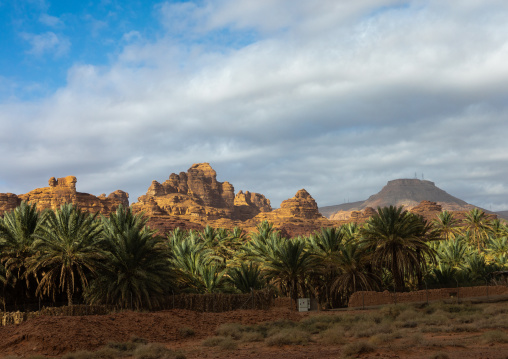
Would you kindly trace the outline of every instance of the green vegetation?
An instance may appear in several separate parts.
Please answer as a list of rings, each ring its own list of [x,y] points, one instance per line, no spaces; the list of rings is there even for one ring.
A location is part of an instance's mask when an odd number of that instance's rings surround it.
[[[107,218],[85,213],[68,204],[55,211],[38,212],[35,205],[23,203],[0,219],[0,304],[7,308],[24,309],[24,305],[72,303],[105,304],[134,309],[155,309],[176,293],[249,293],[254,290],[271,288],[281,296],[290,296],[294,301],[301,296],[314,296],[323,308],[346,306],[351,294],[359,290],[382,290],[397,291],[485,284],[492,280],[491,272],[508,269],[508,229],[502,221],[492,220],[479,209],[472,209],[461,222],[450,212],[442,212],[431,224],[419,216],[395,207],[380,208],[364,225],[349,224],[336,228],[324,228],[307,237],[285,238],[268,222],[259,223],[255,231],[247,234],[238,227],[231,230],[207,227],[202,231],[184,231],[178,228],[163,236],[147,227],[147,218],[121,206]],[[415,321],[407,320],[398,327],[405,328],[420,324]],[[339,340],[329,331],[330,341]],[[252,336],[251,340],[259,340],[258,336]]]

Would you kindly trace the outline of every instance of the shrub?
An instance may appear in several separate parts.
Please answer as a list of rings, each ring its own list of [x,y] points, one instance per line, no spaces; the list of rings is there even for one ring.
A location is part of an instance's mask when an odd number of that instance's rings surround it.
[[[397,338],[397,334],[395,333],[381,333],[373,336],[369,339],[369,342],[374,345],[380,345],[386,343],[392,342],[393,341]]]
[[[245,332],[242,334],[241,341],[244,342],[259,342],[264,340],[264,337],[262,333],[253,331],[251,332]]]
[[[345,339],[345,334],[343,328],[337,325],[336,325],[332,327],[325,330],[325,331],[321,332],[321,341],[327,344],[342,344],[345,342],[344,337]]]
[[[267,345],[273,346],[278,345],[278,346],[287,345],[302,345],[307,344],[310,340],[310,334],[300,329],[288,328],[289,329],[284,329],[278,332],[273,332],[266,340]]]
[[[230,336],[235,339],[239,339],[242,337],[242,333],[246,328],[246,327],[240,324],[236,323],[227,323],[220,325],[216,330],[216,334],[219,336],[224,336],[222,337]]]
[[[493,331],[489,331],[482,334],[481,339],[482,337],[482,342],[487,344],[494,343],[508,343],[508,335],[504,332],[499,330],[495,330]]]
[[[373,352],[376,348],[374,345],[369,343],[369,342],[361,340],[356,342],[345,345],[342,349],[342,356],[344,357],[348,357],[355,356],[366,353]]]
[[[202,343],[203,346],[210,347],[217,346],[226,338],[223,336],[213,336],[205,339]]]
[[[195,335],[195,332],[193,328],[187,327],[182,327],[184,328],[180,328],[178,331],[181,336],[185,338],[191,337]]]
[[[136,359],[183,359],[186,357],[181,354],[173,351],[167,348],[161,344],[151,343],[149,344],[141,345],[136,348],[132,356]]]
[[[236,341],[235,341],[230,337],[225,337],[218,345],[219,347],[224,350],[232,350],[236,349],[238,345]]]

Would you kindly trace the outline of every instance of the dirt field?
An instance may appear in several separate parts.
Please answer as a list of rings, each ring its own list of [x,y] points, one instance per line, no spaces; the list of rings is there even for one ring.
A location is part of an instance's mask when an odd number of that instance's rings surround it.
[[[451,306],[437,307],[431,310],[406,306],[398,309],[387,307],[380,309],[328,312],[297,313],[286,308],[277,308],[267,311],[242,310],[223,313],[203,313],[181,310],[174,310],[151,313],[123,312],[109,315],[72,317],[41,317],[16,325],[0,327],[0,356],[30,357],[36,355],[55,357],[82,350],[94,351],[112,342],[130,342],[134,337],[146,339],[149,343],[161,343],[170,349],[180,351],[187,358],[339,358],[351,349],[351,344],[371,343],[367,349],[352,350],[351,357],[372,358],[459,358],[508,359],[508,303],[470,305],[464,309]],[[262,339],[255,341],[241,340],[239,332],[256,324],[276,321],[280,322],[275,326],[268,324],[269,333],[286,330],[305,330],[308,336],[306,343],[290,345]],[[206,339],[216,335],[224,323],[240,323],[237,335],[217,345]],[[288,323],[280,320],[300,322],[296,327],[287,329]],[[332,330],[339,330],[338,334]]]

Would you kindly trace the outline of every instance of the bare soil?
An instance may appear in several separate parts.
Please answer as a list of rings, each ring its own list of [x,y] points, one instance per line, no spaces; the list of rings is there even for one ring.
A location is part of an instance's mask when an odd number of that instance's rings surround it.
[[[0,327],[0,357],[10,355],[25,357],[36,355],[58,357],[64,354],[81,350],[93,351],[111,342],[127,342],[134,336],[156,343],[161,343],[174,350],[179,350],[188,358],[320,358],[340,358],[345,344],[363,340],[355,338],[346,338],[347,342],[340,345],[328,345],[316,338],[306,345],[269,346],[263,342],[241,343],[234,349],[222,349],[218,347],[205,347],[202,343],[205,338],[215,335],[215,331],[220,324],[229,323],[254,324],[284,319],[296,321],[315,315],[349,315],[355,311],[319,312],[300,313],[284,308],[274,308],[268,311],[254,310],[240,310],[222,313],[203,313],[184,310],[174,310],[144,313],[128,311],[107,315],[71,317],[59,317],[43,316],[20,324]],[[482,334],[486,329],[472,332],[446,333],[419,333],[426,345],[408,343],[407,338],[399,338],[388,344],[380,346],[372,352],[356,355],[362,358],[433,358],[439,352],[447,354],[449,358],[508,359],[508,343],[498,343],[484,344],[480,339]],[[184,328],[192,328],[195,334],[186,338]],[[507,303],[497,303],[489,305],[508,307]],[[356,311],[363,314],[369,311]],[[508,333],[506,329],[501,330]]]

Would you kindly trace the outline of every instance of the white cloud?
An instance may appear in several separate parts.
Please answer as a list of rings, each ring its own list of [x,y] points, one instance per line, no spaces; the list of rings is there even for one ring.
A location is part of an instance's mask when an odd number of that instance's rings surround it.
[[[508,208],[507,175],[508,102],[507,27],[508,5],[496,1],[496,7],[476,2],[408,1],[326,1],[315,3],[280,0],[248,2],[221,0],[198,6],[192,3],[162,4],[158,9],[168,32],[149,43],[135,32],[126,34],[124,50],[111,66],[75,65],[68,73],[68,84],[52,96],[35,104],[0,105],[0,124],[15,137],[0,142],[0,150],[13,155],[0,161],[1,167],[9,169],[0,179],[6,183],[0,191],[14,191],[16,177],[20,193],[42,185],[52,176],[78,175],[78,189],[98,194],[119,188],[130,192],[132,202],[147,189],[152,179],[163,180],[172,172],[185,171],[194,162],[211,162],[221,181],[230,180],[236,188],[265,193],[275,207],[304,186],[322,206],[340,203],[343,199],[364,200],[394,178],[414,176],[415,171],[453,195],[478,205]],[[224,31],[240,37],[248,28],[259,32],[243,46],[228,47],[195,41]],[[41,54],[59,48],[51,35],[32,51]]]
[[[64,36],[58,35],[53,32],[46,32],[41,34],[21,33],[21,37],[28,42],[31,46],[30,50],[28,50],[28,53],[38,56],[44,55],[48,53],[52,54],[54,56],[59,57],[65,55],[68,51],[71,45],[69,39]]]
[[[42,24],[52,27],[58,27],[63,25],[63,23],[60,19],[60,18],[43,13],[43,14],[40,15],[39,20]]]

